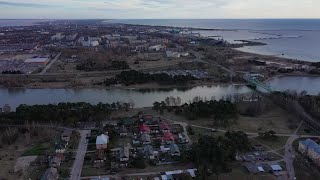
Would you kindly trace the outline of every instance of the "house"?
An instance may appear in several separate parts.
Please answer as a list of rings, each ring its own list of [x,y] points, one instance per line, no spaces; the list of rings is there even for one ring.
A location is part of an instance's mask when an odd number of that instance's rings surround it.
[[[188,169],[186,170],[181,170],[169,171],[162,173],[161,172],[161,176],[162,180],[170,180],[181,179],[181,176],[180,178],[176,175],[186,174],[190,175],[193,179],[194,178],[196,177],[196,173],[197,169]]]
[[[55,152],[58,153],[65,153],[66,149],[66,144],[62,143],[59,143],[55,145]]]
[[[57,157],[59,156],[55,156],[52,158],[51,159],[49,163],[49,167],[53,167],[56,168],[60,166],[61,162],[61,158]]]
[[[68,129],[66,129],[66,131],[65,129],[61,135],[61,139],[64,141],[68,142],[69,141],[72,134],[72,130]]]
[[[181,53],[169,51],[166,51],[166,56],[169,58],[180,58],[181,55],[179,54]]]
[[[164,134],[162,138],[162,140],[168,143],[176,141],[175,140],[175,139],[172,133],[168,132],[164,132]]]
[[[170,147],[170,152],[171,156],[180,156],[181,154],[178,146],[176,145],[178,144],[173,143],[171,145],[170,143],[169,149]]]
[[[58,169],[54,168],[50,167],[52,168],[47,169],[41,178],[41,180],[57,180],[59,179],[59,175],[57,170]]]
[[[271,169],[274,174],[274,172],[278,172],[282,171],[282,170],[281,166],[280,166],[276,164],[277,165],[271,165]]]
[[[123,125],[122,125],[119,130],[119,133],[120,137],[124,137],[128,135],[128,129]]]
[[[149,134],[143,133],[140,137],[140,143],[145,144],[143,145],[151,144],[151,136]]]
[[[148,146],[144,146],[143,151],[144,157],[153,160],[151,159],[155,159],[155,154],[152,146],[150,145],[146,145]]]
[[[129,160],[129,147],[128,146],[124,146],[120,149],[119,158],[120,162],[128,162]]]
[[[97,136],[96,141],[96,149],[98,150],[103,149],[107,149],[108,141],[109,141],[109,137],[106,135],[102,134],[99,136]]]
[[[159,126],[161,131],[164,132],[170,132],[170,127],[167,122],[164,122],[164,121],[160,123]]]
[[[150,133],[151,131],[151,129],[145,124],[141,124],[139,127],[140,133]]]
[[[307,156],[311,159],[318,165],[320,165],[320,145],[315,142],[314,141],[310,139],[305,139],[307,140],[301,141],[300,140],[299,145],[298,150],[302,153],[307,154]]]

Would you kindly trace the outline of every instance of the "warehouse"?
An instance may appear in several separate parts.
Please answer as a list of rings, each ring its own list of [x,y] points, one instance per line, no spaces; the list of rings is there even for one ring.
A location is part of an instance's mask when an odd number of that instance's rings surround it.
[[[39,58],[38,57],[34,58],[26,59],[25,62],[26,63],[37,65],[42,65],[44,66],[48,64],[49,62],[49,58]]]

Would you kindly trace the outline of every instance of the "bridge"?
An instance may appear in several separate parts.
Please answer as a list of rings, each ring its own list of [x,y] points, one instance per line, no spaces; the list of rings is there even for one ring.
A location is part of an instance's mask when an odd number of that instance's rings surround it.
[[[255,76],[248,74],[243,76],[245,77],[244,78],[251,86],[258,87],[262,88],[268,91],[268,92],[272,92],[273,91],[271,87],[267,85],[262,82],[259,81],[256,76]]]

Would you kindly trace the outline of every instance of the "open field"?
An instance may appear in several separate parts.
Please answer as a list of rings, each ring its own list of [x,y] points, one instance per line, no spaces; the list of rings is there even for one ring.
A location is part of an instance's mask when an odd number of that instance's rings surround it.
[[[272,175],[268,173],[258,174],[249,174],[247,170],[240,164],[238,163],[234,163],[232,167],[232,172],[228,173],[224,173],[219,175],[218,177],[210,177],[210,179],[215,180],[250,180],[272,180],[276,179],[275,176]]]

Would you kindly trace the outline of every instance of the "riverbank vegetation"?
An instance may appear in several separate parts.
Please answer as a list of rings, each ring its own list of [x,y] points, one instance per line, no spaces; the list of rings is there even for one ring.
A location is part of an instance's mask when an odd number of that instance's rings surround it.
[[[121,103],[117,102],[117,103],[108,104],[108,103],[105,104],[101,103],[94,105],[87,103],[64,103],[44,105],[21,105],[17,107],[15,112],[8,113],[4,113],[0,114],[0,120],[4,125],[4,123],[11,124],[23,124],[26,122],[34,122],[47,124],[52,123],[56,124],[56,123],[68,125],[76,125],[77,122],[84,121],[97,121],[104,120],[106,116],[110,114],[113,110],[124,109],[128,109],[131,105],[128,103]]]
[[[122,84],[126,85],[141,84],[153,82],[166,85],[177,84],[185,84],[189,81],[197,79],[190,75],[180,75],[172,76],[165,73],[155,74],[145,73],[133,70],[130,71],[124,71],[119,74],[114,78],[105,79],[104,83],[107,87],[108,86],[115,84]]]
[[[237,105],[228,100],[222,100],[218,101],[214,100],[206,101],[201,100],[190,103],[186,103],[180,106],[181,100],[178,96],[177,98],[170,97],[165,99],[167,100],[160,102],[154,102],[153,107],[154,110],[160,112],[161,115],[165,109],[167,112],[173,112],[177,115],[181,115],[190,120],[196,120],[199,118],[212,118],[215,124],[221,126],[228,126],[229,122],[228,120],[232,118],[236,118],[237,114]]]

